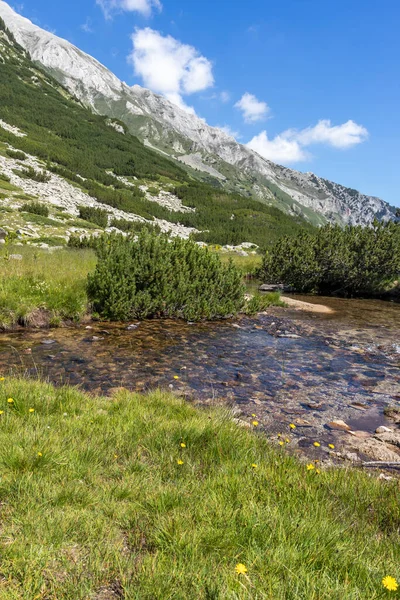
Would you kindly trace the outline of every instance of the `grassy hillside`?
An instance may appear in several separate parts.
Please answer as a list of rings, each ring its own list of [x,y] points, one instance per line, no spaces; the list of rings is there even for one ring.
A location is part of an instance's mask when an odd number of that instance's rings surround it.
[[[157,392],[143,396],[122,391],[110,398],[89,397],[72,388],[55,389],[49,385],[6,378],[0,382],[0,440],[1,564],[0,595],[2,599],[113,600],[187,600],[233,599],[248,600],[371,600],[389,597],[381,582],[385,576],[400,577],[398,481],[382,482],[357,471],[344,469],[318,470],[318,463],[302,464],[272,445],[251,426],[253,431],[238,427],[228,414],[217,410],[201,411],[168,394]]]
[[[29,60],[0,22],[0,57],[0,119],[10,125],[18,127],[27,136],[19,137],[0,126],[0,141],[20,151],[39,158],[44,169],[60,175],[104,204],[151,220],[155,217],[197,228],[203,232],[196,237],[210,243],[237,244],[247,241],[266,247],[284,234],[290,234],[304,227],[310,227],[303,218],[291,217],[272,207],[268,207],[257,201],[237,195],[231,195],[222,190],[218,181],[209,178],[213,186],[198,182],[175,163],[146,147],[136,138],[128,133],[124,124],[94,114],[80,105],[54,80]],[[178,197],[196,210],[192,212],[174,212],[156,202],[150,201],[143,190],[143,185],[174,191]]]

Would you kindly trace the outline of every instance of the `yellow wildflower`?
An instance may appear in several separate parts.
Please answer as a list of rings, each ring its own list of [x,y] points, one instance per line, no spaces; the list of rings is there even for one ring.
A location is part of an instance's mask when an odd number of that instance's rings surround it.
[[[252,417],[255,418],[256,416],[256,414],[252,414]]]
[[[39,452],[37,453],[38,457],[42,457],[43,456],[41,452]]]
[[[320,470],[318,469],[316,469],[316,473],[319,474],[320,474]]]
[[[396,579],[390,576],[386,576],[382,581],[382,585],[389,591],[397,591],[398,587],[398,583],[397,583]]]
[[[14,402],[13,398],[8,398],[7,401],[9,404],[15,403]]]
[[[31,413],[35,412],[35,409],[34,408],[30,408],[29,411],[29,413]]]
[[[3,382],[1,381],[5,381],[5,377],[0,377],[0,381]]]
[[[285,441],[286,443],[290,443],[290,439],[288,438],[286,438]]]
[[[117,459],[118,457],[118,455],[116,454],[114,454],[114,458]]]
[[[181,448],[186,448],[186,444],[182,442],[181,445],[180,443]]]
[[[328,446],[330,449],[334,449],[335,448],[334,444],[328,444]]]
[[[289,425],[290,429],[294,430],[296,427],[296,425],[292,423]]]
[[[259,424],[259,422],[255,420],[252,422],[252,423],[254,427],[257,427]]]
[[[313,446],[314,445],[316,447],[320,447],[320,443],[318,442],[314,442]]]
[[[314,464],[311,463],[307,465],[307,470],[310,471],[315,469],[315,468]]]
[[[254,463],[250,466],[253,466],[251,467],[255,469],[259,466],[258,465]]]
[[[284,446],[284,442],[283,441],[279,441],[279,445],[282,446]]]
[[[179,376],[175,375],[173,378],[176,380],[179,380]]]
[[[182,465],[185,463],[180,459],[178,459],[177,462],[178,465]]]
[[[248,570],[247,569],[245,565],[241,563],[240,563],[236,565],[235,570],[237,574],[246,574]]]
[[[0,415],[4,414],[4,411],[0,410]]]
[[[283,435],[280,433],[278,433],[277,436],[279,438]]]

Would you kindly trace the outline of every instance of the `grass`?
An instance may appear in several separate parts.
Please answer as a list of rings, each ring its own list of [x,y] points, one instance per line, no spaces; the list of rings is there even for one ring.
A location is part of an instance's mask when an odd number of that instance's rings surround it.
[[[237,426],[227,413],[216,410],[200,410],[162,391],[140,396],[122,390],[109,399],[90,396],[68,387],[56,389],[46,384],[6,378],[0,385],[0,445],[1,568],[0,595],[3,600],[58,599],[195,600],[371,600],[389,597],[380,583],[386,575],[400,578],[399,481],[383,482],[355,470],[333,469],[317,473],[275,447],[262,435]],[[236,574],[235,568],[240,562],[247,567],[247,575]]]
[[[217,253],[223,263],[228,263],[231,259],[236,267],[242,272],[243,276],[253,276],[256,271],[262,266],[262,255],[258,254],[253,255],[249,254],[248,256],[242,256],[236,253],[224,253],[218,251]]]
[[[94,269],[96,260],[93,252],[88,250],[60,250],[52,253],[28,247],[20,247],[9,249],[0,249],[0,267],[2,275],[0,279],[0,327],[6,328],[16,324],[33,325],[37,318],[38,310],[47,312],[50,320],[69,319],[79,320],[87,311],[86,277],[89,271]],[[7,252],[21,254],[23,258],[21,261],[7,259]]]

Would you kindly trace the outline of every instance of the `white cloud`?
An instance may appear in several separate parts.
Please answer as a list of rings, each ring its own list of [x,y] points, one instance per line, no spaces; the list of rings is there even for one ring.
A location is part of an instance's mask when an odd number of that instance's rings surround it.
[[[253,95],[247,92],[241,97],[243,98],[235,104],[235,108],[236,108],[242,111],[245,122],[249,123],[253,123],[265,119],[270,111],[269,107],[266,102],[260,101]]]
[[[164,95],[172,102],[185,109],[194,112],[193,110],[186,106],[183,97],[206,89],[212,86],[214,82],[211,62],[197,51],[194,47],[182,43],[171,36],[163,36],[160,32],[147,28],[136,30],[132,36],[133,50],[129,58],[133,65],[136,75],[142,78],[144,85],[153,91]]]
[[[256,136],[246,145],[250,148],[265,158],[274,162],[283,163],[290,163],[303,161],[307,159],[308,155],[302,148],[298,142],[294,140],[285,139],[285,133],[279,135],[272,139],[269,139],[266,131],[262,131],[259,135]]]
[[[88,16],[85,23],[80,26],[82,27],[80,27],[84,32],[89,33],[93,33],[94,31],[92,27],[91,20]]]
[[[332,126],[330,120],[320,120],[316,126],[307,128],[299,132],[293,131],[287,131],[288,134],[298,139],[299,142],[304,145],[310,145],[316,143],[325,143],[337,148],[348,148],[363,142],[368,138],[368,133],[367,129],[351,120],[341,125],[336,126]]]
[[[144,17],[149,17],[154,9],[161,10],[162,6],[160,0],[96,0],[96,4],[100,6],[106,19],[110,19],[113,12],[119,12],[123,11],[130,12],[140,12]]]
[[[300,130],[290,129],[283,132],[272,139],[269,139],[266,131],[262,131],[259,135],[255,136],[247,145],[265,158],[275,162],[279,162],[284,164],[308,160],[311,156],[305,148],[317,144],[324,144],[339,149],[345,149],[364,142],[368,137],[368,132],[366,128],[350,120],[340,125],[332,126],[330,120],[320,120],[317,125]]]
[[[241,136],[239,132],[235,130],[234,130],[228,125],[222,125],[224,126],[217,125],[217,128],[221,130],[228,135],[236,139],[239,139]]]
[[[226,91],[222,91],[219,96],[222,103],[227,103],[230,101],[231,97],[230,93]]]

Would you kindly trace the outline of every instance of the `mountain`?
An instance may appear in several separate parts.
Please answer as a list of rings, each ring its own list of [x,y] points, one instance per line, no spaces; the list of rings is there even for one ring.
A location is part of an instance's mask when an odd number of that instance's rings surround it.
[[[292,216],[247,196],[227,192],[218,179],[206,173],[207,182],[201,180],[202,174],[167,156],[148,147],[130,133],[122,121],[92,112],[27,54],[0,18],[0,227],[38,243],[59,244],[75,233],[80,235],[92,230],[112,227],[122,231],[135,231],[144,227],[156,227],[182,237],[193,236],[195,240],[211,244],[238,245],[246,242],[265,247],[284,235],[290,235],[312,226],[300,216]],[[45,217],[43,210],[51,212]]]
[[[40,64],[86,106],[98,113],[122,120],[144,143],[186,166],[190,172],[202,173],[204,179],[211,177],[220,181],[226,189],[254,197],[269,205],[274,205],[290,214],[302,215],[314,224],[322,224],[328,221],[332,222],[367,225],[375,218],[386,220],[394,218],[395,210],[379,198],[364,195],[357,191],[326,180],[311,173],[303,173],[277,165],[265,159],[218,128],[210,127],[201,119],[184,111],[164,98],[137,85],[131,87],[121,81],[103,65],[68,42],[38,27],[11,9],[8,4],[0,0],[0,15],[18,42],[29,54],[32,60]]]

